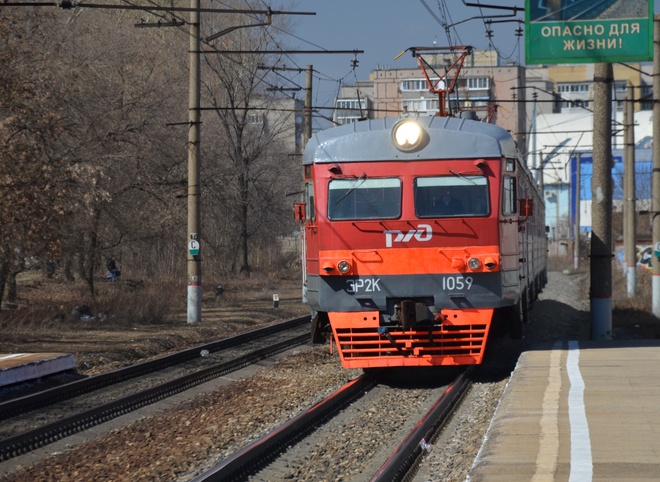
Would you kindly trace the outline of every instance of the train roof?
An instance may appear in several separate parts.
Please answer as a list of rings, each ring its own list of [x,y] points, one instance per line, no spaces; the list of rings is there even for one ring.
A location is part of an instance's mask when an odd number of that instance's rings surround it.
[[[397,160],[448,159],[473,158],[518,157],[515,141],[507,131],[495,125],[467,119],[446,117],[429,116],[416,118],[428,134],[428,144],[422,149],[412,152],[401,152],[392,143],[392,127],[405,117],[374,119],[356,122],[320,131],[310,139],[305,148],[303,159],[303,165],[322,163]]]

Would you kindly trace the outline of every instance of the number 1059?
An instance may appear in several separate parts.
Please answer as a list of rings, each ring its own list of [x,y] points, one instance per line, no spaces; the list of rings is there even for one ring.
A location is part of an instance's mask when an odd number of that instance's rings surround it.
[[[470,290],[472,286],[473,282],[473,278],[469,276],[466,277],[462,276],[446,276],[442,278],[442,290],[445,291],[466,290]]]

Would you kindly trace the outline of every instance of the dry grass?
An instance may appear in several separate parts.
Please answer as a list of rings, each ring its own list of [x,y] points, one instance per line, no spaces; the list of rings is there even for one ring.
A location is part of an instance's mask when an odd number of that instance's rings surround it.
[[[141,283],[128,281],[115,283],[105,282],[98,283],[97,295],[93,298],[86,294],[82,283],[66,283],[48,280],[36,274],[32,273],[19,279],[18,308],[0,311],[0,328],[16,330],[49,329],[65,329],[79,324],[83,314],[83,322],[89,323],[112,321],[112,326],[117,326],[168,323],[174,320],[181,308],[172,300],[177,300],[175,293],[179,288],[171,284],[161,283],[154,283],[146,287]]]
[[[637,272],[637,282],[634,296],[628,296],[626,275],[619,269],[614,269],[612,278],[613,324],[614,336],[618,338],[653,339],[660,339],[660,320],[652,314],[652,271],[638,267]]]
[[[122,279],[114,283],[102,281],[97,284],[97,294],[93,299],[85,294],[83,284],[49,280],[37,273],[28,273],[19,279],[17,308],[0,310],[0,329],[3,333],[0,343],[0,353],[35,352],[63,352],[76,354],[79,372],[91,374],[214,340],[279,320],[309,314],[309,309],[300,300],[300,281],[297,277],[277,278],[256,275],[248,279],[232,280],[223,285],[223,295],[216,295],[215,286],[205,286],[203,290],[202,322],[187,324],[187,287],[168,280],[150,280],[146,282]],[[277,308],[273,307],[272,293],[278,293],[280,301]],[[89,316],[78,316],[83,306],[89,307]]]

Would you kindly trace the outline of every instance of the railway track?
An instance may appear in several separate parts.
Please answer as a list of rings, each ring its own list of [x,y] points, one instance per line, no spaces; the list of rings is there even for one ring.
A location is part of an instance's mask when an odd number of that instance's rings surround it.
[[[391,396],[397,389],[379,386],[377,378],[370,374],[365,374],[347,384],[325,399],[253,443],[223,460],[211,469],[194,479],[195,482],[237,481],[244,480],[296,480],[296,458],[306,459],[315,458],[309,452],[309,447],[317,445],[337,431],[344,430],[346,419],[357,413],[370,410],[369,406],[387,393]],[[380,466],[372,464],[375,459],[365,461],[366,468],[356,480],[362,480],[366,474],[374,473],[364,480],[381,481],[403,480],[413,474],[423,455],[461,401],[471,383],[469,376],[472,370],[464,370],[447,386],[434,389],[426,389],[430,394],[422,405],[429,408],[418,417],[416,411],[411,411],[407,423],[387,437],[392,437],[394,447]],[[327,427],[334,425],[340,428],[331,428],[326,434]],[[404,429],[412,425],[411,431]],[[370,394],[381,391],[375,395]]]
[[[10,459],[166,398],[299,345],[306,343],[309,339],[308,329],[309,317],[302,317],[225,339],[196,347],[150,361],[70,383],[38,393],[0,403],[0,419],[2,423],[0,431],[0,462]],[[293,337],[290,330],[298,330]]]

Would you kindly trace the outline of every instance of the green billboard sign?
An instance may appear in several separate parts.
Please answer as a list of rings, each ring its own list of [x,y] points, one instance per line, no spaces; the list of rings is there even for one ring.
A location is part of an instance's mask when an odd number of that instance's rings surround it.
[[[653,6],[650,0],[526,0],[525,17],[526,28],[525,39],[526,64],[582,63],[648,61],[653,59]]]

